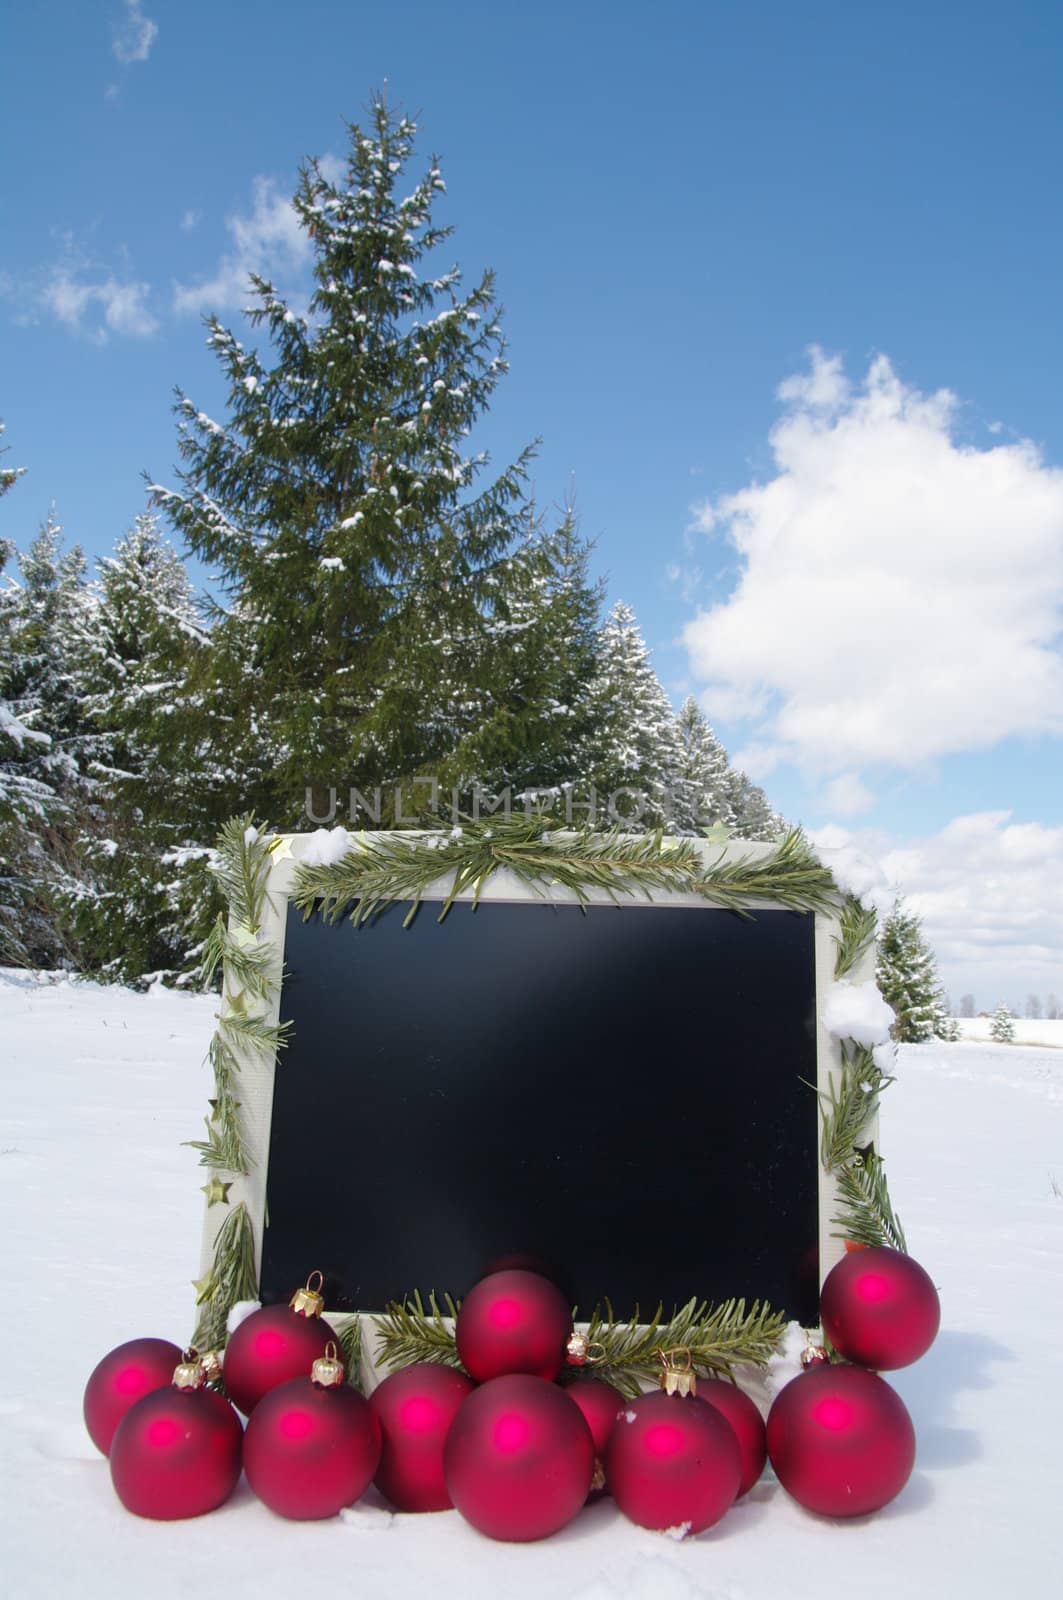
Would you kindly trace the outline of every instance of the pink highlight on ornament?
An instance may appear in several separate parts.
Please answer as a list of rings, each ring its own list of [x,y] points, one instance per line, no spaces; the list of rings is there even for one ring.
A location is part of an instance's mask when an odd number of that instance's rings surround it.
[[[508,1329],[517,1326],[522,1318],[522,1307],[516,1299],[500,1298],[492,1304],[489,1311],[488,1320],[493,1327],[500,1329]]]
[[[123,1395],[134,1395],[139,1396],[143,1391],[143,1377],[140,1367],[125,1367],[116,1376],[114,1386],[117,1392]]]
[[[685,1436],[682,1430],[675,1426],[661,1423],[648,1428],[644,1437],[644,1447],[649,1454],[659,1457],[666,1457],[680,1453],[684,1448]]]
[[[505,1413],[496,1420],[493,1432],[493,1443],[498,1451],[508,1454],[514,1453],[524,1448],[529,1442],[531,1435],[531,1428],[526,1418],[518,1413]]]
[[[278,1431],[281,1436],[290,1440],[295,1440],[307,1438],[313,1430],[313,1420],[307,1412],[293,1409],[282,1416],[279,1420]]]
[[[256,1335],[254,1342],[254,1348],[257,1355],[264,1359],[277,1358],[284,1354],[287,1348],[287,1341],[281,1333],[274,1329],[264,1329]]]
[[[176,1422],[171,1418],[157,1418],[149,1424],[146,1435],[148,1444],[156,1448],[163,1449],[168,1447],[176,1441],[179,1431]]]
[[[835,1397],[827,1397],[818,1402],[812,1410],[812,1416],[817,1423],[832,1431],[843,1431],[851,1425],[854,1417],[853,1407],[846,1401]]]
[[[419,1433],[430,1432],[438,1426],[441,1414],[440,1408],[436,1402],[424,1396],[413,1396],[402,1403],[399,1409],[400,1422],[410,1432]]]
[[[887,1279],[881,1274],[869,1272],[857,1280],[856,1287],[858,1295],[865,1301],[876,1302],[884,1300],[890,1294],[890,1285]]]

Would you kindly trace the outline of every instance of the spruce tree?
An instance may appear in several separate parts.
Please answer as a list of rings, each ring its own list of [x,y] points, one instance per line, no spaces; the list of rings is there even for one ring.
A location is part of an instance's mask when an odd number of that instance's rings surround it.
[[[565,787],[581,787],[581,752],[594,731],[596,715],[591,686],[596,669],[602,586],[588,577],[590,546],[578,536],[574,513],[569,507],[556,530],[539,533],[547,559],[545,568],[512,603],[509,622],[498,642],[499,652],[508,654],[507,694],[468,742],[460,782],[477,784],[488,796],[510,790],[515,800],[538,804],[540,809],[563,808]]]
[[[594,730],[588,741],[583,764],[586,778],[598,793],[600,822],[619,821],[631,832],[659,826],[674,833],[685,819],[676,813],[676,796],[680,794],[686,754],[671,706],[650,661],[650,655],[631,608],[620,600],[613,608],[599,633],[597,670],[590,691]],[[612,817],[604,810],[618,791],[627,791],[617,799]]]
[[[676,805],[679,831],[696,834],[719,823],[733,829],[735,822],[732,775],[726,752],[694,698],[688,695],[678,714],[677,727],[682,747],[682,755]]]
[[[946,1021],[942,991],[933,954],[923,935],[920,920],[898,901],[882,927],[878,948],[877,981],[883,996],[895,1012],[897,1020],[892,1032],[897,1042],[918,1043],[943,1033]]]
[[[218,818],[249,803],[286,826],[299,821],[307,786],[369,789],[420,772],[462,777],[481,767],[484,724],[507,736],[512,622],[531,586],[549,570],[549,552],[534,534],[525,488],[530,447],[495,476],[466,441],[507,367],[491,272],[465,292],[457,266],[439,270],[432,260],[452,230],[434,223],[431,210],[445,186],[437,161],[403,193],[416,127],[377,100],[368,132],[352,126],[345,179],[336,183],[314,159],[305,164],[292,205],[313,246],[315,288],[305,315],[264,278],[254,277],[251,321],[270,346],[260,355],[212,317],[208,337],[228,380],[229,415],[215,423],[179,392],[181,487],[153,490],[192,551],[209,565],[224,595],[210,643],[192,673],[181,716],[192,744],[229,777],[213,801]]]
[[[991,1039],[997,1042],[1015,1043],[1016,1035],[1013,1018],[1010,1008],[1002,1002],[997,1007],[992,1015],[990,1034]]]
[[[730,799],[736,835],[742,838],[762,842],[773,842],[786,828],[785,820],[771,805],[763,789],[754,783],[743,770],[732,768],[730,772]]]
[[[52,512],[18,563],[20,577],[7,576],[0,606],[0,849],[3,858],[0,923],[6,959],[48,967],[75,958],[76,948],[66,911],[79,892],[77,845],[79,818],[92,803],[94,784],[91,768],[100,740],[85,718],[82,703],[84,654],[92,623],[92,599],[85,581],[85,561],[80,549],[61,550],[61,528]],[[14,547],[7,542],[0,567],[10,560]]]
[[[85,709],[100,735],[102,747],[94,768],[99,785],[96,806],[81,832],[82,886],[73,910],[84,968],[133,983],[161,973],[171,978],[185,969],[216,908],[207,869],[213,853],[188,822],[202,808],[202,786],[210,781],[202,766],[185,766],[173,708],[181,686],[210,640],[200,623],[190,581],[179,555],[160,533],[154,516],[142,514],[108,557],[100,561],[94,625],[87,659]]]
[[[0,538],[0,964],[21,965],[48,956],[54,943],[38,904],[36,889],[48,869],[41,835],[56,822],[61,810],[58,794],[42,768],[52,743],[48,735],[28,725],[18,713],[24,706],[22,693],[28,677],[18,630],[21,589],[8,569],[17,552],[12,541]],[[0,499],[15,484],[23,469],[5,467],[0,472]]]

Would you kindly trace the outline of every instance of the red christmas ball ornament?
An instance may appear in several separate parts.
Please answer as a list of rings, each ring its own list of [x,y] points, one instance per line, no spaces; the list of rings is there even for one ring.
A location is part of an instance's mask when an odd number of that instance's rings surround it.
[[[892,1370],[909,1365],[925,1354],[935,1339],[940,1325],[940,1303],[934,1284],[926,1271],[908,1255],[886,1247],[873,1247],[844,1256],[828,1274],[821,1291],[821,1316],[823,1328],[836,1350],[848,1360],[875,1370]]]
[[[451,1500],[463,1517],[482,1533],[497,1540],[528,1541],[544,1538],[566,1526],[584,1505],[590,1489],[594,1465],[594,1444],[583,1414],[562,1389],[544,1379],[528,1375],[508,1375],[489,1380],[464,1400],[448,1433],[444,1449],[444,1476]]]
[[[432,1363],[418,1363],[394,1372],[382,1381],[368,1401],[381,1429],[381,1456],[375,1479],[376,1486],[395,1507],[404,1512],[430,1512],[448,1509],[453,1505],[444,1479],[443,1454],[447,1433],[463,1401],[475,1390],[472,1380],[454,1369]]]
[[[559,1289],[546,1278],[527,1270],[513,1269],[493,1273],[479,1282],[462,1302],[456,1321],[455,1333],[458,1355],[469,1375],[478,1382],[509,1374],[525,1374],[547,1379],[556,1378],[565,1360],[567,1343],[574,1328],[571,1311]]]
[[[115,1490],[126,1509],[140,1516],[158,1520],[174,1520],[201,1515],[217,1508],[230,1496],[240,1476],[243,1430],[233,1407],[220,1393],[206,1386],[203,1369],[198,1359],[179,1363],[172,1375],[172,1384],[145,1395],[130,1408],[115,1430],[110,1449],[110,1469]]]
[[[735,1434],[739,1446],[741,1469],[738,1496],[744,1495],[759,1479],[766,1463],[767,1453],[765,1423],[757,1406],[748,1395],[734,1384],[720,1379],[699,1379],[697,1383],[697,1397],[707,1402],[729,1422]]]
[[[770,1460],[783,1487],[806,1509],[832,1517],[858,1516],[877,1510],[894,1498],[906,1484],[915,1461],[915,1436],[912,1422],[900,1397],[879,1375],[854,1366],[818,1366],[793,1379],[777,1396],[767,1421],[767,1444]]]
[[[618,1390],[603,1380],[590,1377],[580,1377],[565,1387],[565,1392],[575,1403],[583,1415],[591,1431],[595,1452],[595,1462],[589,1498],[595,1499],[606,1489],[607,1483],[604,1466],[605,1451],[616,1420],[625,1405],[625,1399]]]
[[[617,1418],[626,1405],[625,1397],[611,1385],[602,1379],[581,1376],[565,1386],[564,1392],[577,1406],[583,1415],[591,1431],[596,1456],[603,1456]]]
[[[255,1406],[244,1436],[244,1469],[251,1489],[272,1511],[293,1520],[314,1520],[332,1517],[359,1498],[372,1480],[380,1458],[380,1427],[366,1400],[344,1381],[344,1367],[331,1340],[326,1355],[315,1360],[310,1375],[294,1378],[271,1389]]]
[[[617,1504],[628,1518],[642,1527],[660,1531],[676,1528],[695,1534],[717,1523],[737,1498],[741,1476],[741,1455],[734,1429],[718,1410],[698,1398],[688,1352],[671,1351],[665,1354],[662,1388],[629,1402],[617,1421],[604,1457],[607,1481]]]
[[[182,1360],[182,1350],[171,1342],[158,1338],[141,1338],[129,1341],[115,1348],[98,1363],[89,1378],[85,1389],[83,1407],[85,1424],[94,1445],[105,1455],[109,1454],[114,1431],[131,1406],[148,1393],[171,1384],[175,1368]]]
[[[313,1272],[305,1287],[296,1291],[289,1304],[263,1307],[249,1315],[231,1335],[225,1351],[223,1373],[226,1390],[240,1411],[248,1417],[265,1394],[282,1383],[306,1375],[315,1360],[325,1356],[333,1331],[320,1320],[324,1302],[321,1292],[322,1274]]]

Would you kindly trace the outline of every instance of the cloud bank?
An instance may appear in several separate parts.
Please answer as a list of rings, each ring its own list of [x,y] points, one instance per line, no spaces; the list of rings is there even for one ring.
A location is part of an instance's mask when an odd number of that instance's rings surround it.
[[[1010,810],[993,810],[958,816],[937,833],[896,847],[875,831],[852,832],[836,826],[811,831],[816,844],[836,847],[853,843],[879,859],[885,875],[922,919],[955,1007],[964,993],[974,993],[979,1009],[992,1009],[1001,999],[1021,1009],[1028,992],[1063,997],[1063,907],[1058,886],[1063,880],[1063,827],[1015,821]]]
[[[1063,471],[1048,465],[1029,440],[977,449],[959,438],[959,401],[946,389],[927,396],[901,381],[885,356],[874,359],[860,384],[850,383],[839,360],[813,348],[808,370],[779,385],[785,412],[770,436],[775,468],[768,479],[696,506],[696,526],[711,539],[727,540],[739,557],[739,581],[729,598],[699,613],[683,634],[709,716],[722,721],[746,720],[750,747],[737,757],[759,778],[785,760],[830,783],[826,796],[839,812],[855,815],[873,803],[860,772],[874,766],[905,768],[952,753],[990,747],[1007,736],[1063,733]]]

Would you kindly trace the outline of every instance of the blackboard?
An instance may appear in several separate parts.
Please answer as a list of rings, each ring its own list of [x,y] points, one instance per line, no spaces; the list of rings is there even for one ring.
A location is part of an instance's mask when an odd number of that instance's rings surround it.
[[[333,925],[288,906],[280,1013],[293,1026],[274,1078],[260,1294],[266,1304],[286,1298],[314,1267],[325,1272],[327,1301],[332,1309],[374,1311],[415,1289],[463,1295],[486,1271],[522,1264],[550,1274],[584,1316],[608,1296],[618,1317],[683,1303],[692,1296],[764,1298],[808,1326],[818,1321],[818,1139],[814,918],[809,914],[759,909],[750,921],[723,910],[658,904],[576,905],[491,901],[455,907],[441,924],[431,903],[404,929],[404,908],[392,906],[367,926]]]

